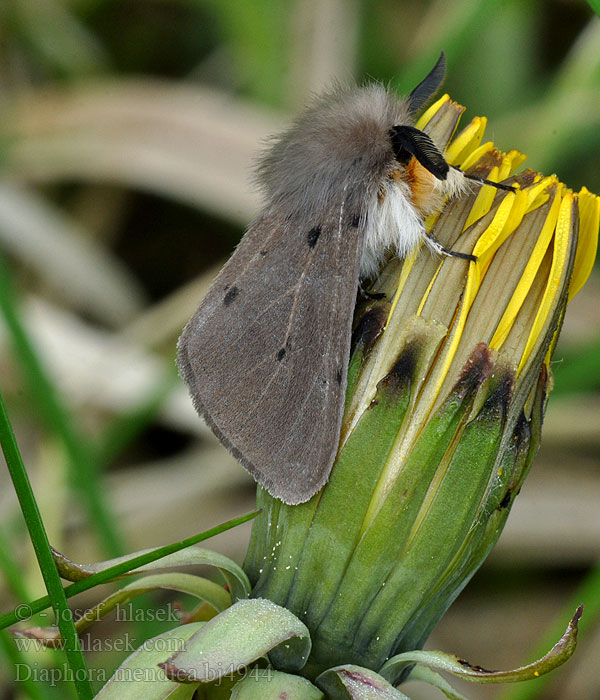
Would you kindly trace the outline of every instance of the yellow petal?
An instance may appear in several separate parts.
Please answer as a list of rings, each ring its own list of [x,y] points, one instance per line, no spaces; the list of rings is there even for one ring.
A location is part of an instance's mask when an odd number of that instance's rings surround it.
[[[396,307],[409,275],[409,274],[413,267],[419,253],[419,250],[415,250],[407,256],[403,263],[395,295],[390,308],[385,326],[386,329],[387,327]]]
[[[444,104],[450,100],[450,96],[446,93],[439,99],[428,108],[421,116],[417,122],[416,125],[417,128],[422,130],[437,112],[441,107]]]
[[[515,193],[509,193],[504,198],[500,204],[490,224],[478,240],[474,248],[473,253],[478,259],[479,263],[481,264],[488,260],[490,255],[487,251],[495,250],[494,243],[501,235],[504,228],[508,221],[515,199]]]
[[[471,154],[464,159],[461,163],[461,168],[465,171],[467,170],[477,163],[485,154],[494,149],[494,144],[492,141],[488,141],[473,150]]]
[[[536,183],[527,189],[528,197],[528,204],[527,213],[537,208],[546,202],[549,196],[546,191],[551,185],[559,183],[557,179],[554,175],[542,178],[539,178]]]
[[[522,163],[526,160],[527,156],[514,149],[504,155],[502,164],[500,169],[499,180],[500,182],[513,174]]]
[[[548,280],[542,301],[538,309],[535,320],[519,365],[518,372],[522,370],[538,341],[540,335],[545,329],[548,319],[560,290],[565,268],[568,261],[569,244],[572,234],[572,221],[575,214],[574,207],[574,196],[572,192],[568,191],[561,200],[555,232],[552,264]]]
[[[598,231],[600,223],[600,198],[592,194],[584,186],[578,195],[579,213],[579,233],[577,249],[569,292],[569,301],[578,293],[588,279],[594,264],[598,243]]]
[[[518,284],[490,342],[490,347],[498,349],[502,346],[531,287],[554,234],[561,203],[561,194],[558,190],[554,196],[554,200],[549,211],[533,251]]]
[[[487,124],[487,119],[484,117],[474,117],[471,121],[450,144],[445,153],[445,158],[450,165],[457,165],[461,163],[463,159],[467,158],[473,150],[477,148],[480,144]]]

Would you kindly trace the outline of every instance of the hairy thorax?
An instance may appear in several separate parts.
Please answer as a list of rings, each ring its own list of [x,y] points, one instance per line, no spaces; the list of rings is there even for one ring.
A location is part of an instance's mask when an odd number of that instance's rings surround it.
[[[399,163],[392,147],[390,131],[396,125],[413,125],[407,101],[389,93],[383,86],[375,84],[356,89],[339,88],[317,99],[272,145],[259,164],[258,177],[270,206],[290,217],[304,219],[308,228],[321,224],[324,217],[334,215],[343,207],[349,226],[356,221],[363,232],[364,245],[360,271],[361,278],[374,274],[388,253],[404,256],[420,245],[425,238],[424,218],[440,208],[446,196],[460,191],[464,179],[461,173],[451,169],[445,180],[438,179],[414,158],[407,163]]]

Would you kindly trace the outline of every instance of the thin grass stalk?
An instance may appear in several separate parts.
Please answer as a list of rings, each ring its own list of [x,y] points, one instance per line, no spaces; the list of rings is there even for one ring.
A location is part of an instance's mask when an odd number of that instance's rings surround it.
[[[15,598],[19,600],[26,600],[33,597],[25,585],[23,575],[18,563],[12,553],[12,548],[4,532],[0,528],[0,569],[8,588]],[[0,629],[0,658],[4,657],[9,667],[17,668],[17,664],[27,664],[27,659],[15,645],[9,633]],[[46,686],[39,686],[26,677],[20,680],[20,686],[28,696],[34,699],[48,700],[58,697],[56,691]],[[45,653],[49,653],[58,661],[58,650],[47,649]],[[31,618],[31,624],[42,624],[41,620],[35,620]],[[35,690],[30,690],[31,686]]]
[[[82,700],[93,699],[93,692],[86,663],[61,580],[55,565],[50,545],[25,467],[23,462],[1,394],[0,395],[0,440],[8,468],[32,542],[48,594],[64,644],[65,655],[70,668],[78,696]]]

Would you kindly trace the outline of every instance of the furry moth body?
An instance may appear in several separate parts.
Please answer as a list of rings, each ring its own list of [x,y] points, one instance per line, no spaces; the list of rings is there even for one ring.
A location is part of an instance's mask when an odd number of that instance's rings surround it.
[[[446,71],[443,53],[433,70],[408,98],[400,99],[378,85],[338,90],[320,97],[270,147],[257,169],[267,202],[185,328],[178,344],[178,364],[196,408],[215,433],[265,489],[288,504],[303,503],[318,491],[328,479],[338,446],[344,403],[353,313],[359,279],[374,274],[389,250],[403,257],[423,241],[438,252],[452,253],[425,235],[423,218],[439,209],[445,196],[458,193],[465,187],[465,175],[449,166],[431,139],[413,126],[413,116],[437,90]]]

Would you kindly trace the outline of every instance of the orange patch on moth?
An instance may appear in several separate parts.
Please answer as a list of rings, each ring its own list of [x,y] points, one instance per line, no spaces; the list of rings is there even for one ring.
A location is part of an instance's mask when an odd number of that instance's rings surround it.
[[[413,156],[406,167],[403,179],[408,183],[412,193],[412,201],[416,208],[425,216],[429,214],[437,205],[438,193],[434,193],[435,181],[435,176],[422,166],[417,159]]]

